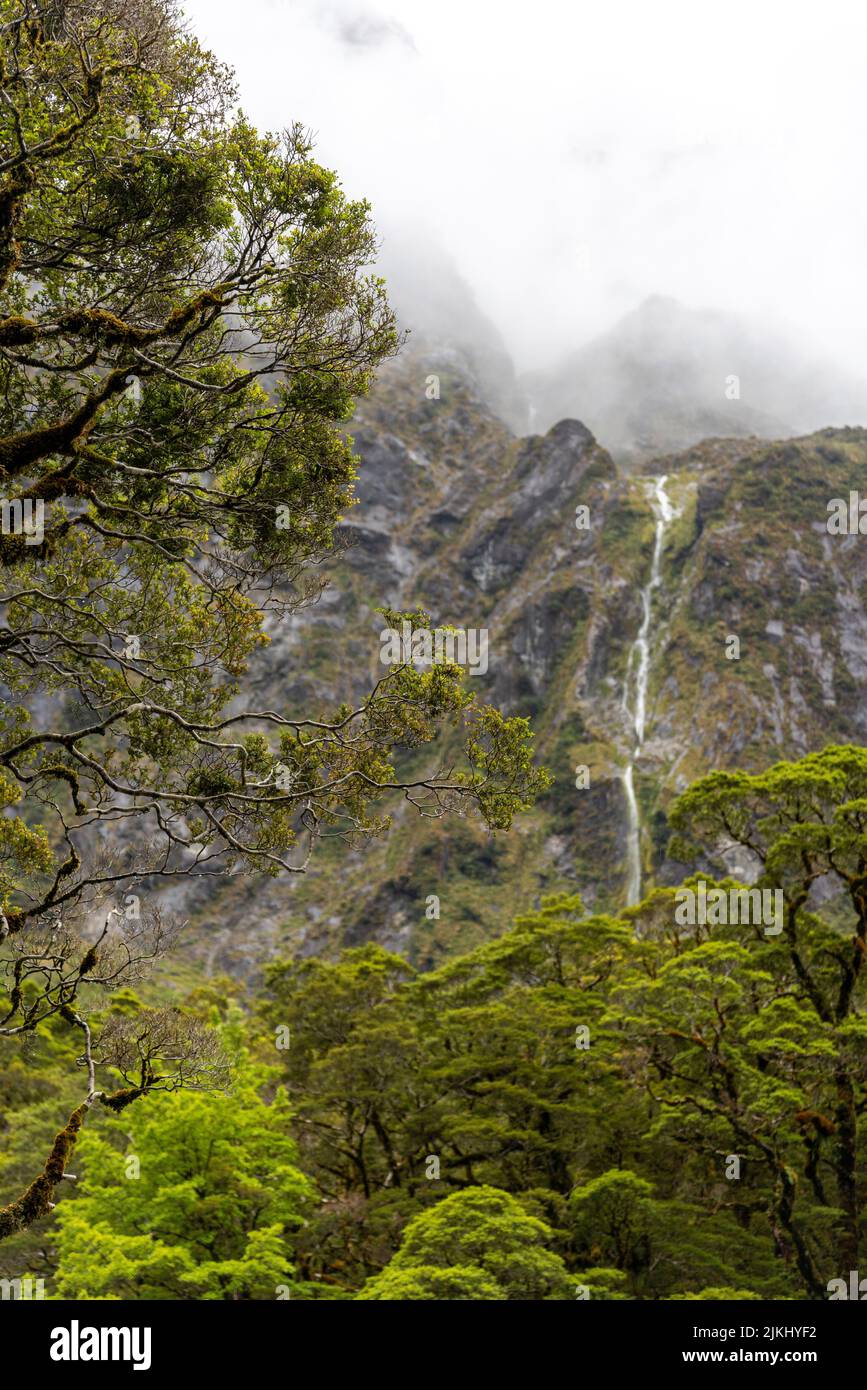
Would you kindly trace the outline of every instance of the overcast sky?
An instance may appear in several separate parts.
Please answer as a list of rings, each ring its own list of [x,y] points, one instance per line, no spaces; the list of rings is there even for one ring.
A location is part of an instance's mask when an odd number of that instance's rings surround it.
[[[867,7],[859,0],[725,0],[592,0],[296,0],[186,0],[186,10],[199,36],[237,70],[243,107],[257,124],[275,130],[298,118],[315,132],[319,160],[337,170],[348,193],[369,197],[378,226],[389,236],[407,236],[417,226],[445,245],[521,367],[537,365],[583,343],[652,293],[673,295],[689,306],[725,309],[782,325],[797,345],[838,359],[867,376],[867,98],[865,94]]]

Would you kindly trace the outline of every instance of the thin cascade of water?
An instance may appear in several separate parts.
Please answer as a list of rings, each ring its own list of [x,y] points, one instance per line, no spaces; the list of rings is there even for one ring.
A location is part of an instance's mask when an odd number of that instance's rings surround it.
[[[642,616],[638,633],[629,654],[623,692],[622,705],[633,728],[634,742],[631,755],[623,771],[622,778],[627,806],[627,905],[635,905],[641,898],[641,821],[634,785],[634,767],[642,749],[646,724],[647,698],[650,663],[650,634],[653,590],[659,585],[662,554],[666,529],[676,513],[665,489],[667,475],[662,475],[654,480],[652,504],[656,520],[654,546],[649,579],[641,592]]]

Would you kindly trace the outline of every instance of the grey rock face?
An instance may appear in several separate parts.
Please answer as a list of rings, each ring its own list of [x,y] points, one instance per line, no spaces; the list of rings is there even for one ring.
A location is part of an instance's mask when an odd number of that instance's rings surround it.
[[[507,835],[490,836],[470,824],[422,822],[400,802],[388,837],[315,864],[307,876],[289,881],[210,881],[176,897],[193,922],[190,949],[210,967],[248,974],[279,951],[315,952],[375,939],[426,967],[502,931],[513,913],[553,889],[578,889],[596,910],[621,905],[624,887],[626,810],[621,772],[631,737],[621,704],[628,656],[639,626],[654,537],[649,474],[664,472],[679,512],[667,535],[652,613],[647,729],[634,780],[641,816],[644,883],[674,882],[683,867],[666,860],[667,812],[674,795],[712,767],[759,767],[834,740],[862,739],[867,731],[867,555],[854,537],[833,545],[824,525],[825,504],[867,471],[867,432],[845,429],[773,446],[754,438],[714,439],[649,464],[648,475],[625,476],[581,420],[561,419],[545,434],[518,439],[482,398],[477,377],[463,367],[461,354],[424,345],[390,363],[350,427],[360,459],[359,504],[347,516],[343,534],[352,543],[333,563],[330,585],[318,603],[271,629],[271,645],[257,656],[251,675],[251,703],[326,714],[342,699],[359,699],[381,674],[379,606],[427,610],[434,622],[488,629],[490,671],[468,681],[481,699],[532,719],[540,758],[557,778],[549,795]],[[723,641],[733,631],[743,640],[741,661],[726,661]],[[439,377],[440,398],[427,398],[424,385],[432,373]],[[424,913],[430,894],[442,899],[438,919]],[[589,509],[589,527],[575,527],[578,506]],[[576,787],[578,768],[589,769],[589,786]]]

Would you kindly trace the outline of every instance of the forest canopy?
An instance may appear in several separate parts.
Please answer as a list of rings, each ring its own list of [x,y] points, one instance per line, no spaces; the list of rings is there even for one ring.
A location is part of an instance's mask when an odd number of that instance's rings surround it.
[[[720,816],[765,853],[765,873],[786,894],[786,931],[768,937],[760,924],[676,925],[674,888],[657,888],[637,907],[616,916],[587,913],[576,894],[553,895],[519,916],[500,938],[426,973],[373,942],[325,959],[274,961],[259,999],[239,998],[231,983],[215,981],[189,994],[183,1012],[213,1026],[236,1061],[236,1093],[169,1096],[105,1120],[80,1142],[83,1177],[57,1213],[52,1253],[40,1256],[66,1297],[274,1297],[385,1300],[741,1299],[822,1300],[857,1262],[863,1227],[867,1039],[863,1021],[865,981],[860,965],[867,918],[860,891],[853,897],[858,915],[831,922],[801,901],[806,881],[821,871],[852,887],[864,874],[863,848],[849,833],[867,763],[860,748],[832,748],[760,775],[701,779],[672,811],[684,837],[705,836]],[[21,1136],[32,1131],[63,1074],[50,1054],[67,1036],[51,1026],[41,1031],[39,1065],[26,1084],[19,1072],[5,1083]],[[135,1005],[118,994],[111,1008],[135,1016]],[[814,847],[792,857],[791,843],[807,839]]]

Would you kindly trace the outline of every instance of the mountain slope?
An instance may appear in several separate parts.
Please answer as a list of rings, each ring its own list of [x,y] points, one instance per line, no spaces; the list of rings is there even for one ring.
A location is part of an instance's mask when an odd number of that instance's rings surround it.
[[[620,906],[625,898],[631,828],[624,776],[637,742],[623,692],[635,673],[635,650],[656,535],[654,478],[662,473],[676,514],[665,530],[647,632],[647,729],[634,766],[643,885],[677,878],[680,867],[665,860],[667,806],[680,788],[711,767],[754,767],[837,740],[861,741],[867,728],[867,620],[864,609],[867,563],[859,537],[830,537],[825,526],[828,500],[855,488],[867,465],[867,431],[847,428],[771,444],[755,439],[715,439],[657,460],[643,473],[623,475],[583,423],[564,419],[542,436],[516,438],[484,401],[472,364],[458,350],[409,348],[389,366],[352,425],[361,464],[358,502],[343,528],[348,547],[335,561],[332,584],[319,603],[273,631],[253,671],[250,703],[330,708],[341,698],[358,699],[380,675],[381,606],[427,609],[435,622],[489,630],[489,672],[469,678],[495,703],[533,720],[540,756],[557,778],[545,800],[508,833],[489,836],[470,823],[424,821],[400,802],[390,834],[352,851],[328,848],[304,878],[251,885],[241,880],[178,890],[177,904],[193,917],[192,947],[211,967],[245,973],[280,948],[310,953],[375,938],[424,967],[501,932],[517,906],[557,886],[577,886],[594,907]],[[740,639],[739,660],[726,659],[726,638]],[[575,527],[578,506],[589,508],[588,529]],[[425,395],[430,376],[439,377],[439,400]],[[578,768],[588,768],[589,786],[575,786]],[[427,911],[435,894],[440,917]]]

